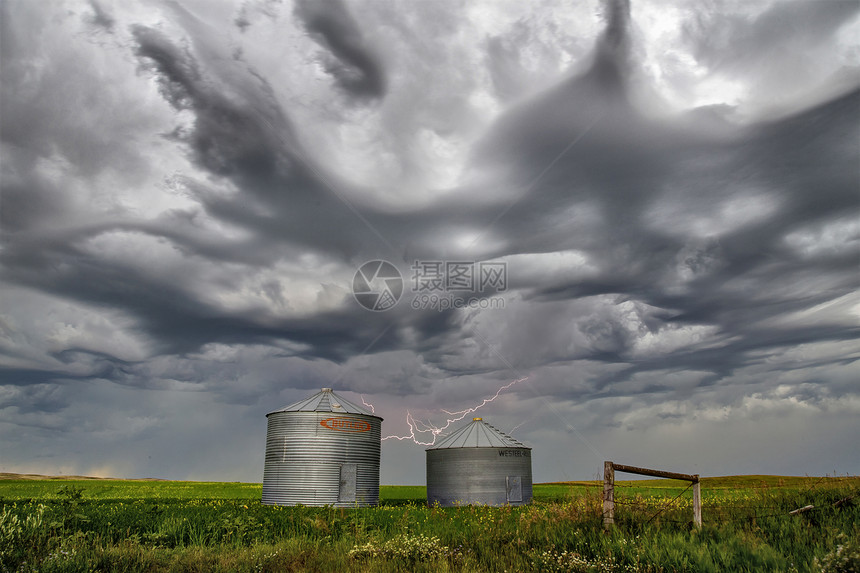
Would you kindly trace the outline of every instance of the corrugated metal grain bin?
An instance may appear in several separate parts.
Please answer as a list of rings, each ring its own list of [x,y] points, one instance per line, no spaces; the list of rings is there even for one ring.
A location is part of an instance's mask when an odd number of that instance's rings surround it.
[[[268,414],[266,450],[262,494],[262,504],[355,507],[374,506],[378,504],[381,433],[381,418],[336,394],[330,388],[323,388],[319,394]]]
[[[472,422],[441,440],[438,444],[426,450],[427,500],[429,505],[451,506],[468,504],[499,505],[521,505],[529,503],[532,498],[532,480],[531,449],[480,419],[475,417]]]

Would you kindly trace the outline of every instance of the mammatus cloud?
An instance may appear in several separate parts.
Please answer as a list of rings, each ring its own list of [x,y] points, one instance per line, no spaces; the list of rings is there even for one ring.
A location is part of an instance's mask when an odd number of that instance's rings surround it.
[[[166,3],[148,11],[103,2],[70,2],[64,12],[16,1],[2,6],[2,248],[0,252],[0,371],[4,469],[122,472],[126,475],[259,479],[264,414],[326,385],[366,396],[386,419],[385,434],[406,435],[405,409],[419,421],[477,404],[511,381],[527,377],[485,408],[540,452],[566,447],[573,465],[544,461],[537,479],[586,478],[603,459],[645,451],[668,464],[686,463],[698,451],[710,451],[703,474],[731,461],[740,428],[761,430],[763,463],[809,473],[859,471],[829,456],[856,415],[860,317],[856,264],[860,254],[860,88],[857,3],[764,2],[748,5],[656,8],[648,2],[537,6],[312,2]],[[508,265],[502,309],[414,310],[407,297],[386,313],[370,313],[353,301],[350,285],[357,266],[378,258],[398,265],[408,285],[414,261],[499,261]],[[771,456],[793,416],[809,430],[815,452],[787,461]],[[388,482],[421,481],[396,461],[421,457],[421,450],[386,442]],[[235,447],[237,469],[225,468],[205,457],[215,439]],[[676,455],[624,442],[634,434],[672,442]],[[770,471],[741,464],[727,471]],[[184,460],[183,448],[202,453]]]
[[[340,0],[328,0],[317,2],[303,0],[296,3],[296,16],[304,22],[308,31],[321,45],[330,50],[332,58],[325,61],[324,66],[342,89],[358,97],[380,97],[385,95],[385,80],[384,67],[350,13],[348,7]]]

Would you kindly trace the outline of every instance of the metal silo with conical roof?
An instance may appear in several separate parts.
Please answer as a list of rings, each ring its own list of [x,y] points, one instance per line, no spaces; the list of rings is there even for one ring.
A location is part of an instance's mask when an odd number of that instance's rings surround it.
[[[472,422],[442,439],[439,443],[426,450],[427,496],[428,504],[446,506],[469,504],[498,505],[521,505],[529,503],[532,498],[532,480],[531,449],[487,423],[481,418],[473,418]]]
[[[378,505],[381,434],[381,418],[336,394],[329,388],[324,388],[312,397],[267,414],[267,435],[262,497],[263,504],[355,507]]]

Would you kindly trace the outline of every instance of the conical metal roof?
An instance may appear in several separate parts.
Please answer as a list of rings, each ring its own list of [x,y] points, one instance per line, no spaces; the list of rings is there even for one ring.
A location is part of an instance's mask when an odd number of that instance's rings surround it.
[[[443,438],[436,444],[428,449],[484,447],[493,448],[501,447],[512,448],[526,448],[522,443],[487,423],[481,418],[473,418],[472,422]]]
[[[333,392],[331,388],[322,388],[320,392],[311,397],[297,402],[278,410],[268,413],[270,414],[278,412],[325,412],[355,414],[378,417],[378,416]]]

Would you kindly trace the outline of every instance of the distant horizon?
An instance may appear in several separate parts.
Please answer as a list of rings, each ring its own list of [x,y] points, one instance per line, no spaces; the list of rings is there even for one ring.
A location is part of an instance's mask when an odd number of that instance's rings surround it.
[[[258,485],[262,485],[262,481],[256,482],[195,479],[171,479],[152,477],[131,478],[127,477],[90,476],[72,475],[50,475],[27,473],[4,472],[0,471],[0,480],[27,479],[27,478],[42,479],[94,480],[137,481],[169,481],[207,483],[238,483]],[[779,478],[802,479],[847,479],[860,478],[860,475],[790,475],[768,474],[740,474],[738,475],[700,476],[701,480],[740,478]],[[591,480],[580,480],[549,482],[533,482],[537,485],[592,484],[599,484],[603,482],[602,478]],[[651,481],[658,483],[667,479],[623,474],[625,478],[615,480],[616,482],[637,481]],[[380,482],[380,487],[386,486],[399,487],[426,487],[426,484],[393,484]]]

